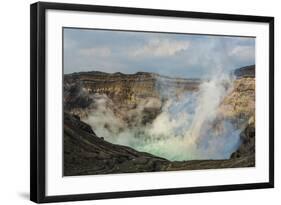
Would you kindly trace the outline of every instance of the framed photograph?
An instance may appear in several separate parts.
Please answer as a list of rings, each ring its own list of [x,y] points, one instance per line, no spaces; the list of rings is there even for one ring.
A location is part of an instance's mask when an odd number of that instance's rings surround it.
[[[31,5],[31,156],[30,197],[35,203],[116,198],[190,193],[268,188],[274,188],[274,17],[225,14],[88,5],[39,2]]]

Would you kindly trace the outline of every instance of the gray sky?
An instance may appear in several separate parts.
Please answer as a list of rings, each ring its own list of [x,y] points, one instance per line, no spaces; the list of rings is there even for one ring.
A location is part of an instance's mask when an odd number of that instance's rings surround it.
[[[112,73],[116,72],[129,73],[134,73],[140,71],[152,72],[175,77],[193,78],[208,77],[220,72],[229,72],[233,69],[248,65],[255,64],[255,38],[199,35],[138,32],[114,31],[64,28],[64,73],[70,73],[84,71],[100,71]]]

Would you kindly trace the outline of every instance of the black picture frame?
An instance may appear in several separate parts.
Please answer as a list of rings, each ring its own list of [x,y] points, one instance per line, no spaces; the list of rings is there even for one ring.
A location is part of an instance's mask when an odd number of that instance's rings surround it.
[[[30,10],[30,103],[30,194],[30,200],[39,203],[85,200],[91,200],[117,198],[161,195],[180,194],[204,192],[226,191],[251,189],[270,188],[274,188],[274,18],[272,17],[210,13],[164,10],[137,8],[103,6],[75,4],[55,3],[39,2],[31,5]],[[46,61],[45,57],[46,13],[47,9],[60,10],[111,13],[116,13],[132,15],[147,15],[152,16],[189,18],[237,21],[258,22],[267,23],[269,27],[269,119],[269,181],[261,183],[237,184],[198,187],[178,188],[151,190],[145,190],[116,192],[80,194],[53,196],[46,196],[46,177],[45,152],[46,140],[45,136],[46,130],[45,124],[46,104],[46,82],[45,78],[46,70],[45,65]]]

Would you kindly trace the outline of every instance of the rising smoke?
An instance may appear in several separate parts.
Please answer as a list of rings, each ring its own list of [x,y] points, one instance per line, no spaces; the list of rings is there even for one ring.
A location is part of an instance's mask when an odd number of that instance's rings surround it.
[[[220,105],[225,96],[231,91],[234,78],[229,75],[221,74],[200,83],[199,90],[182,92],[179,96],[172,87],[159,89],[160,99],[151,98],[145,99],[139,103],[136,107],[125,110],[116,108],[112,100],[105,95],[97,94],[93,95],[94,104],[87,117],[81,119],[90,124],[97,135],[112,143],[129,146],[139,151],[147,152],[174,161],[205,159],[228,159],[233,152],[237,150],[240,142],[239,133],[241,132],[230,119],[225,119],[219,111]],[[142,123],[146,108],[152,108],[159,109],[159,113],[148,123]],[[161,79],[157,83],[162,84]]]

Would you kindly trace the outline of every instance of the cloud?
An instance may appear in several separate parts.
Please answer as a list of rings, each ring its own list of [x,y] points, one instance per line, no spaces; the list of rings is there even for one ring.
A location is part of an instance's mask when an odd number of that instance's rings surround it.
[[[234,47],[233,47],[231,51],[230,50],[229,55],[233,57],[240,58],[242,60],[250,60],[255,58],[255,56],[254,47],[252,46],[244,46],[239,45]]]
[[[64,38],[64,49],[66,49],[66,50],[75,48],[77,46],[77,42],[73,39],[70,38],[66,36]]]
[[[93,47],[91,48],[83,48],[79,50],[79,54],[84,55],[82,56],[98,57],[107,57],[111,55],[111,49],[107,47]]]
[[[190,44],[188,41],[179,41],[167,39],[151,39],[148,43],[143,46],[136,49],[132,54],[134,56],[154,56],[158,57],[167,56],[173,56],[180,52],[184,51],[188,49]]]
[[[203,35],[155,33],[143,32],[107,31],[103,30],[65,29],[64,34],[64,73],[70,73],[82,71],[97,70],[108,72],[113,72],[134,73],[139,71],[152,72],[175,77],[197,78],[208,77],[214,73],[229,72],[234,69],[255,63],[255,38],[241,37],[217,36]]]

